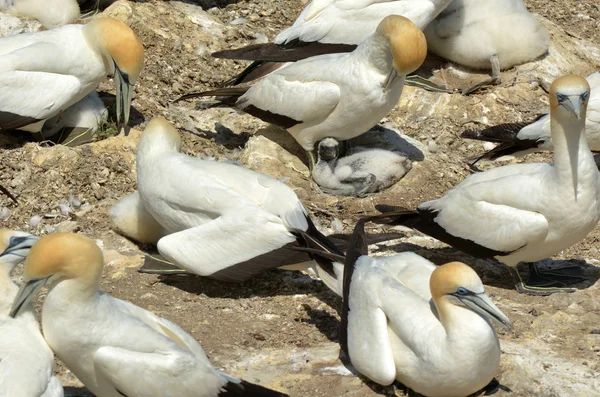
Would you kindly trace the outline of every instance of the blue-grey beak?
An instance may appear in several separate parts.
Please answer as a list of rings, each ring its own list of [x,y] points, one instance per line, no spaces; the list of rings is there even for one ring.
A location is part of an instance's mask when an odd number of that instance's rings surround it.
[[[513,325],[506,315],[494,304],[485,292],[480,293],[474,293],[467,295],[454,294],[464,305],[479,314],[497,322],[506,328],[513,329]]]
[[[19,290],[13,302],[9,315],[14,318],[27,309],[35,293],[39,291],[48,281],[49,277],[48,276],[47,278],[35,279],[29,281],[23,284]]]
[[[579,95],[572,95],[574,96],[569,96],[565,99],[559,103],[561,107],[562,106],[577,117],[580,121],[582,117],[582,111],[584,108],[585,100],[586,99]]]
[[[117,122],[120,127],[121,125],[121,120],[123,117],[123,127],[125,131],[125,135],[128,135],[128,125],[130,114],[130,110],[132,97],[133,87],[129,79],[129,75],[120,70],[116,63],[114,63],[115,71],[114,75],[117,95],[116,100],[116,104]]]

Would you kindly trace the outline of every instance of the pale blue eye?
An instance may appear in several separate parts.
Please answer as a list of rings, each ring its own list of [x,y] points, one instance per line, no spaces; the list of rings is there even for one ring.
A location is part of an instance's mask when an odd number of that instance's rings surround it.
[[[469,292],[466,288],[462,287],[460,287],[457,289],[457,293],[461,295],[467,295]]]
[[[559,93],[556,94],[558,102],[562,102],[566,100],[567,98],[567,96],[563,94]]]
[[[580,97],[581,97],[582,101],[585,101],[587,98],[589,94],[588,92],[584,92]]]

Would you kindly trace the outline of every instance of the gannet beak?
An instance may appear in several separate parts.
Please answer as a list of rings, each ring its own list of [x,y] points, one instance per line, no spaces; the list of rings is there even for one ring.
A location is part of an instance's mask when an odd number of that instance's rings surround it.
[[[29,236],[12,237],[10,241],[9,245],[1,254],[0,252],[0,257],[11,254],[12,255],[19,256],[24,259],[31,248],[39,239],[39,237],[31,235],[27,235]]]
[[[114,75],[115,79],[117,95],[116,105],[117,123],[121,126],[121,117],[123,114],[123,126],[125,130],[125,135],[128,134],[127,126],[129,121],[133,87],[129,79],[129,75],[126,73],[120,70],[115,62],[115,71]]]
[[[394,68],[392,68],[384,83],[383,87],[384,91],[388,91],[390,87],[394,82],[398,76],[398,73],[396,69]]]
[[[9,315],[14,318],[26,309],[31,301],[36,292],[38,292],[48,281],[50,277],[45,277],[47,278],[33,279],[22,285],[17,294],[14,301]]]
[[[585,98],[578,95],[573,96],[569,96],[565,99],[559,102],[559,105],[562,106],[573,114],[577,117],[580,121],[582,116],[582,111],[585,106]]]
[[[506,315],[492,302],[485,292],[481,293],[474,293],[467,295],[462,295],[456,294],[455,296],[466,306],[477,313],[497,322],[506,328],[513,329],[513,325]]]

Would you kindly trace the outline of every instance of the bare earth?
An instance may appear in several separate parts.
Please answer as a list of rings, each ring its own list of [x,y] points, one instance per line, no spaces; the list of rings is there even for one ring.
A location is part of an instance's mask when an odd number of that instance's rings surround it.
[[[117,200],[136,189],[135,152],[140,130],[151,117],[165,116],[183,130],[184,150],[192,155],[237,159],[254,169],[286,178],[326,232],[339,231],[339,220],[348,233],[359,215],[374,212],[376,202],[411,207],[439,195],[469,175],[461,159],[481,152],[482,144],[462,141],[458,136],[464,128],[527,120],[548,109],[547,98],[537,80],[547,83],[560,74],[573,73],[586,75],[600,69],[600,7],[596,0],[526,0],[531,10],[543,19],[553,41],[548,57],[504,72],[502,85],[470,97],[426,92],[406,87],[399,106],[383,121],[412,139],[415,162],[412,172],[387,191],[361,199],[340,198],[313,192],[305,165],[293,155],[299,151],[285,132],[228,109],[195,110],[193,102],[170,103],[184,92],[211,88],[242,69],[246,63],[211,59],[210,52],[273,38],[280,29],[292,23],[304,4],[301,0],[207,1],[188,2],[151,0],[137,3],[119,1],[104,12],[127,21],[144,41],[147,60],[134,96],[132,116],[135,128],[128,137],[120,136],[75,148],[49,147],[27,141],[26,134],[0,134],[0,182],[18,196],[19,205],[0,195],[0,226],[43,234],[58,230],[79,232],[99,240],[107,262],[101,286],[104,290],[174,321],[200,341],[215,366],[231,374],[278,389],[294,396],[374,396],[384,392],[383,388],[354,376],[338,359],[338,324],[341,301],[319,281],[299,272],[272,270],[241,285],[221,284],[194,276],[160,277],[136,273],[145,249],[110,231],[107,211]],[[600,301],[598,249],[599,227],[584,240],[552,259],[572,259],[585,266],[588,281],[580,284],[578,292],[540,298],[515,293],[507,269],[491,261],[476,260],[418,233],[407,231],[405,238],[372,249],[377,255],[412,250],[439,264],[458,259],[475,267],[494,300],[515,324],[515,332],[499,331],[504,354],[497,378],[514,392],[499,391],[497,396],[600,396]],[[452,87],[462,87],[486,77],[485,71],[471,72],[433,59],[420,72]],[[73,375],[59,362],[56,368],[70,397],[89,395]],[[107,80],[99,88],[108,104],[114,102],[113,80]],[[67,214],[60,212],[71,194],[83,203]],[[517,161],[552,161],[549,154],[529,156]],[[247,23],[232,25],[233,20],[244,17]],[[35,215],[41,217],[41,223],[30,222]],[[483,169],[498,165],[486,162]]]

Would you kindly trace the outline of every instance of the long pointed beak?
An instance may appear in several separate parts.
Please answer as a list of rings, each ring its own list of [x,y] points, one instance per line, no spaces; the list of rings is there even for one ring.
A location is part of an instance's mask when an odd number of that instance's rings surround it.
[[[584,108],[584,104],[585,100],[579,95],[569,96],[567,100],[562,101],[560,104],[562,106],[572,113],[581,121],[583,113],[582,111]]]
[[[17,316],[27,308],[36,292],[37,292],[49,281],[49,277],[46,278],[34,279],[22,285],[18,292],[12,305],[11,310],[9,314],[13,318]]]
[[[392,85],[398,77],[398,72],[393,66],[389,74],[384,82],[383,87],[384,91],[388,91]]]
[[[481,293],[477,294],[457,296],[461,302],[475,312],[497,322],[506,328],[513,329],[513,325],[506,315],[493,303],[486,293]]]
[[[38,236],[29,235],[16,238],[14,243],[8,246],[4,252],[0,253],[0,257],[11,254],[12,255],[19,256],[24,259],[27,255],[32,246],[39,240]]]
[[[131,84],[127,75],[121,71],[115,63],[115,71],[114,75],[115,79],[117,95],[116,102],[117,124],[121,125],[121,118],[123,115],[123,126],[126,137],[129,133],[128,126],[133,89],[133,85]]]

